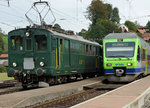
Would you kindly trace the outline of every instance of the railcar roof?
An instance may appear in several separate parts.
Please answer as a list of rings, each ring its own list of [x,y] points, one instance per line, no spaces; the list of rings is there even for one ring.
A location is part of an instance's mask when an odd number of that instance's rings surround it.
[[[117,39],[130,38],[139,38],[139,36],[138,36],[134,33],[111,33],[109,34],[103,38],[106,39]]]
[[[109,34],[103,38],[106,39],[118,39],[131,38],[136,38],[140,40],[142,46],[146,46],[149,47],[150,50],[150,45],[144,40],[136,34],[134,33],[111,33]]]
[[[94,44],[99,46],[101,45],[96,42],[94,42],[87,40],[80,36],[76,35],[67,35],[60,33],[50,30],[53,34],[59,36],[64,37],[70,39],[81,41],[87,43]]]

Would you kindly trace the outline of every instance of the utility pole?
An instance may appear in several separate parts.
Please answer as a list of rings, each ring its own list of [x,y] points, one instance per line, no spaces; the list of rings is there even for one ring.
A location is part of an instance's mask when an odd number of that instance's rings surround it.
[[[10,5],[9,0],[7,0],[8,2],[8,7],[10,7]]]

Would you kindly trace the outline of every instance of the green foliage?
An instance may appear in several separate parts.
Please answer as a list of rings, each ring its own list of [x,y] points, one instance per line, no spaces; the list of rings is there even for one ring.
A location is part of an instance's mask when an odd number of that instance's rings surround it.
[[[117,25],[116,25],[112,22],[108,20],[100,19],[99,18],[94,26],[92,25],[88,31],[86,37],[84,38],[93,39],[98,39],[97,42],[102,43],[102,39],[105,38],[103,37],[110,33],[117,32],[119,32],[120,29],[119,29]]]
[[[55,24],[54,27],[54,28],[59,29],[61,29],[61,26],[59,24]]]
[[[6,67],[2,66],[0,66],[0,73],[6,73],[7,71]]]
[[[146,25],[146,26],[149,30],[150,33],[150,21],[148,21]]]
[[[120,23],[119,11],[118,8],[114,8],[112,12],[112,16],[111,21],[118,24]]]
[[[4,50],[4,43],[1,35],[0,37],[0,55]]]
[[[118,8],[112,8],[112,5],[110,4],[105,4],[100,0],[94,0],[90,3],[92,4],[87,8],[88,16],[88,17],[92,22],[92,23],[89,28],[87,32],[85,32],[83,36],[88,39],[93,39],[100,43],[102,43],[102,39],[105,38],[103,37],[110,33],[116,32],[120,32],[120,27],[119,29],[118,25],[120,21],[119,12]]]
[[[137,29],[136,24],[130,21],[126,21],[125,24],[128,28],[130,32],[136,32]]]
[[[93,0],[90,5],[87,9],[88,16],[87,17],[91,22],[92,20],[92,24],[95,25],[96,24],[96,20],[100,18],[101,19],[106,19],[108,15],[108,13],[107,9],[102,1],[98,0]]]
[[[107,8],[108,14],[107,19],[110,20],[111,20],[112,16],[113,9],[111,4],[107,4],[106,2],[105,7]]]
[[[0,53],[7,52],[8,50],[8,37],[2,33],[2,29],[0,27]]]

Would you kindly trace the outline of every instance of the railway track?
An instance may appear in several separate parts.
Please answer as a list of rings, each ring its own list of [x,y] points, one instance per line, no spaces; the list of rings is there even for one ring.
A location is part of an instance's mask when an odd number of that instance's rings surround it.
[[[55,100],[49,101],[42,103],[37,104],[33,106],[31,106],[29,107],[36,108],[57,108],[55,107],[59,108],[59,107],[63,108],[70,107],[74,105],[82,102],[95,97],[103,94],[110,91],[122,86],[126,84],[93,84],[95,85],[84,86],[83,88],[84,90],[78,93],[70,95],[70,96],[63,97]]]
[[[0,84],[0,90],[1,88],[14,87],[17,82],[16,80],[8,80],[6,81],[1,81]]]

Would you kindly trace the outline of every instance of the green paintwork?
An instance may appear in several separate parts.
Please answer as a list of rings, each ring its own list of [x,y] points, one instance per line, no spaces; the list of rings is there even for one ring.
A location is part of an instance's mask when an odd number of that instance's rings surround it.
[[[135,45],[134,56],[133,57],[123,58],[125,57],[113,58],[106,58],[105,53],[106,48],[105,50],[105,44],[109,42],[118,42],[118,39],[104,39],[103,42],[103,57],[104,65],[103,63],[104,69],[112,69],[114,69],[112,68],[117,66],[115,66],[116,62],[118,64],[125,64],[123,65],[127,67],[125,68],[136,68],[137,66],[137,52],[138,46],[141,46],[140,43],[139,39],[133,39],[135,38],[131,39],[132,38],[128,39],[127,38],[122,40],[124,41],[122,42],[135,42],[136,44]],[[127,66],[127,63],[131,63],[134,65],[130,66]],[[108,66],[105,64],[107,64],[110,63],[112,64],[112,66]]]
[[[32,28],[31,30],[30,28],[30,36],[28,37],[24,34],[28,31],[25,29],[20,29],[9,32],[8,39],[8,43],[9,63],[9,69],[13,68],[13,69],[21,71],[19,74],[22,75],[22,74],[27,72],[28,71],[23,68],[23,64],[24,58],[33,58],[34,60],[35,65],[35,69],[31,69],[30,72],[30,74],[36,74],[35,72],[37,68],[41,68],[45,70],[46,70],[45,76],[52,76],[67,75],[74,74],[91,72],[95,72],[99,70],[100,68],[100,62],[97,63],[97,69],[96,66],[96,58],[98,62],[101,59],[96,57],[101,55],[99,53],[100,46],[95,44],[87,43],[80,41],[74,40],[57,35],[53,34],[52,32],[45,29]],[[36,51],[35,48],[35,41],[34,36],[37,35],[46,35],[47,39],[47,50],[43,51]],[[10,37],[12,36],[21,36],[23,39],[23,51],[12,51],[11,48],[11,41]],[[90,45],[94,47],[96,47],[95,55],[91,54],[91,55],[86,53],[84,48],[84,51],[83,52],[82,45],[83,44],[85,44]],[[32,50],[30,51],[25,51],[25,39],[26,39],[29,38],[32,40]],[[39,65],[41,61],[45,63],[44,67],[42,67]],[[17,67],[13,67],[12,63],[15,62],[18,64]],[[60,43],[60,39],[62,39],[62,46]],[[10,76],[9,74],[9,70],[8,72],[8,76]],[[57,57],[56,57],[56,51],[57,53]],[[57,58],[57,61],[56,62],[56,58]],[[58,43],[57,41],[58,39]]]

